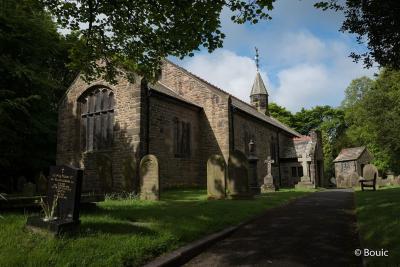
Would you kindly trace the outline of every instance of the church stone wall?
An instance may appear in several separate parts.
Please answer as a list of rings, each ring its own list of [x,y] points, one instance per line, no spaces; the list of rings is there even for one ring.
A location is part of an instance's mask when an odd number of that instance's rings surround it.
[[[141,119],[140,119],[144,93],[141,89],[140,78],[133,84],[123,79],[118,80],[118,85],[112,85],[99,80],[88,84],[78,77],[70,87],[62,101],[59,108],[57,153],[56,162],[58,165],[65,164],[77,167],[84,168],[83,191],[102,191],[104,188],[105,179],[111,179],[111,190],[122,191],[131,191],[137,186],[138,182],[137,168],[142,152],[141,140],[140,136],[142,131]],[[112,147],[106,150],[93,152],[83,152],[80,143],[80,119],[79,108],[77,100],[85,91],[93,86],[108,87],[114,92],[115,102],[114,117],[113,143]],[[112,173],[112,178],[99,177],[98,171],[100,162],[99,158],[109,158],[111,162],[108,167],[112,170],[102,170],[106,173]],[[99,157],[102,155],[106,157]]]
[[[277,137],[277,132],[273,130],[273,128],[268,126],[263,122],[253,118],[248,115],[238,111],[233,113],[234,139],[234,149],[242,152],[248,157],[248,143],[252,138],[255,143],[256,147],[256,154],[259,159],[257,166],[258,181],[260,186],[263,182],[263,178],[267,173],[266,166],[264,162],[270,154],[271,136]],[[277,161],[272,168],[272,174],[274,178],[279,176],[279,171]]]
[[[194,186],[205,185],[206,180],[205,172],[206,166],[201,154],[201,131],[200,122],[201,110],[176,101],[170,101],[166,98],[156,97],[151,96],[150,99],[150,132],[149,136],[150,140],[149,153],[155,155],[158,159],[160,171],[160,180],[161,188],[187,186]],[[190,122],[191,128],[190,156],[181,158],[175,156],[174,151],[174,121],[177,117],[181,121]]]
[[[176,93],[191,102],[203,107],[203,111],[200,116],[200,138],[202,142],[200,149],[202,170],[206,170],[206,164],[208,157],[214,154],[219,154],[223,155],[227,163],[229,156],[229,103],[228,101],[229,95],[219,90],[175,65],[167,61],[163,65],[160,82],[168,87]]]

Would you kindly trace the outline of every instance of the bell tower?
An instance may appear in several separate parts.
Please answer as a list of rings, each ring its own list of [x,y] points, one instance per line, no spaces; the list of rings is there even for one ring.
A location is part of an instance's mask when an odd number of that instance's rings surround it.
[[[268,116],[269,116],[268,107],[268,94],[265,85],[259,72],[259,56],[258,49],[257,47],[255,48],[256,54],[255,59],[257,70],[256,76],[254,81],[253,84],[250,96],[250,101],[251,105],[255,107],[258,111]]]

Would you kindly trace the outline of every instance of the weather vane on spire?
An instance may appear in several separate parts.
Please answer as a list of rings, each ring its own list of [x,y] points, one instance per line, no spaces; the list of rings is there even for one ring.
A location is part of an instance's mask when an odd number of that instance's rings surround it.
[[[255,47],[256,55],[255,56],[255,60],[257,69],[257,73],[259,70],[259,56],[258,49],[259,48]]]

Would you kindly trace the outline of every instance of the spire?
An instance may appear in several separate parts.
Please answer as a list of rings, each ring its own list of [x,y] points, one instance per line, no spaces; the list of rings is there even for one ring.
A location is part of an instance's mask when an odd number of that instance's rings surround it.
[[[255,95],[260,95],[260,94],[264,95],[268,95],[265,85],[259,72],[257,72],[255,79],[253,83],[253,84],[250,96]]]
[[[255,47],[255,53],[256,51],[255,60],[257,71],[256,76],[253,84],[250,96],[255,95],[261,94],[265,94],[268,95],[265,85],[263,81],[259,72],[259,51],[257,47]]]
[[[251,105],[255,107],[258,111],[265,115],[269,115],[268,106],[268,94],[265,85],[259,72],[259,51],[257,47],[255,47],[255,53],[256,51],[255,60],[257,71],[256,76],[251,90],[250,99]]]

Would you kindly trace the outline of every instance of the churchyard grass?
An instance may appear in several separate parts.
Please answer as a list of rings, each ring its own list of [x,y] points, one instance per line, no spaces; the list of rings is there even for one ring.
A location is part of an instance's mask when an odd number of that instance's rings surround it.
[[[258,214],[262,213],[265,209],[280,205],[292,199],[308,194],[311,191],[287,190],[264,194],[252,200],[217,200],[207,201],[206,190],[174,190],[166,192],[161,196],[161,201],[140,201],[136,199],[118,200],[107,199],[105,202],[83,207],[81,211],[81,222],[80,232],[74,236],[65,236],[57,238],[30,232],[24,228],[27,216],[32,212],[11,211],[3,213],[4,218],[0,220],[0,266],[138,266],[163,253],[177,248],[189,242],[211,233],[239,223]]]
[[[387,257],[364,257],[365,260],[368,266],[398,266],[400,258],[400,187],[384,187],[379,189],[376,191],[363,191],[357,190],[355,191],[356,199],[356,205],[357,221],[360,233],[361,241],[361,247],[372,250],[381,251],[381,249],[388,250],[389,256]]]

